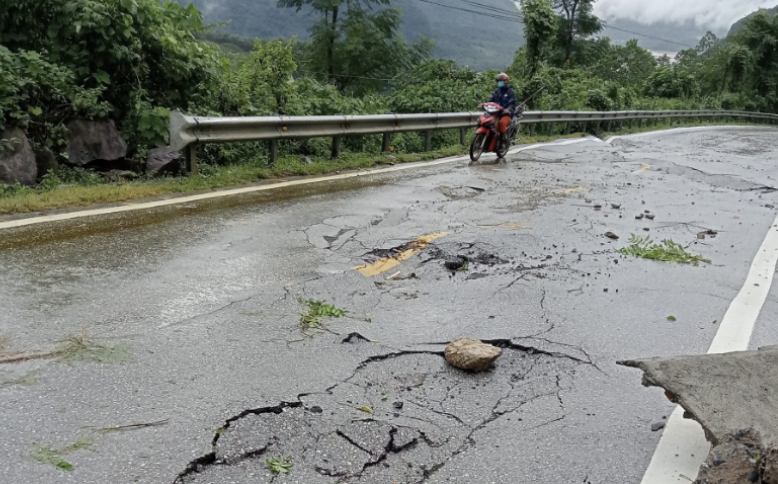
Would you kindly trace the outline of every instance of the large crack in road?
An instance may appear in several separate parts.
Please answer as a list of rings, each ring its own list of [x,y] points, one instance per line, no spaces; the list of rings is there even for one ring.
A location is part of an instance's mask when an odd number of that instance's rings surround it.
[[[227,482],[235,467],[259,482],[271,483],[278,477],[269,470],[267,459],[291,459],[295,482],[326,483],[429,482],[449,460],[477,445],[479,431],[508,415],[521,415],[522,406],[539,399],[550,398],[546,414],[542,419],[546,424],[564,419],[566,414],[560,392],[570,386],[577,367],[592,363],[575,355],[549,351],[504,340],[491,342],[504,348],[504,353],[492,371],[479,374],[465,373],[447,365],[440,351],[403,351],[371,357],[358,366],[353,375],[322,393],[301,394],[295,402],[283,402],[276,406],[247,410],[229,419],[214,437],[213,452],[195,460],[176,479],[176,484]],[[364,343],[364,338],[349,338],[352,344]]]

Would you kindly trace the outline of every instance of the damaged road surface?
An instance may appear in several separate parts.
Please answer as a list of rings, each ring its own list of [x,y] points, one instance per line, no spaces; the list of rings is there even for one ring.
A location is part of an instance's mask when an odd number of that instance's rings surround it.
[[[616,361],[706,353],[739,291],[750,305],[757,292],[767,297],[764,309],[743,311],[741,328],[753,328],[752,349],[778,343],[774,267],[760,269],[748,288],[743,284],[769,230],[775,230],[778,169],[775,130],[722,128],[655,133],[605,142],[582,139],[522,148],[503,163],[469,165],[464,160],[178,206],[0,232],[0,366],[0,481],[19,483],[308,483],[641,483],[674,407],[659,388],[641,388],[634,370],[617,365]],[[490,370],[475,374],[452,368],[442,355],[447,343],[462,338],[478,339],[503,349]]]
[[[214,440],[214,453],[192,463],[179,479],[181,483],[230,482],[242,475],[250,475],[253,482],[273,482],[275,477],[265,462],[273,456],[289,459],[294,467],[294,480],[307,483],[435,482],[437,472],[448,460],[475,445],[491,445],[481,433],[488,424],[512,414],[515,419],[525,405],[543,409],[540,418],[549,422],[563,420],[565,413],[559,394],[570,381],[577,366],[584,363],[568,356],[532,352],[508,345],[494,372],[476,374],[464,373],[447,365],[440,353],[393,353],[367,360],[351,377],[322,393],[302,395],[294,402],[285,402],[278,406],[247,411],[228,421]]]

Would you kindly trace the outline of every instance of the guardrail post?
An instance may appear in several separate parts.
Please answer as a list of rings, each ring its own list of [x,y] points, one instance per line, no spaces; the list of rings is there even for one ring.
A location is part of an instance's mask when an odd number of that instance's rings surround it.
[[[535,123],[531,123],[530,125],[529,123],[529,135],[530,137],[534,137],[535,135]]]
[[[566,129],[565,134],[568,135],[570,134],[571,130],[571,122],[567,122],[566,125]]]
[[[278,156],[278,140],[274,139],[269,141],[269,160],[268,164],[272,166],[277,162]]]
[[[607,132],[612,132],[612,120],[609,120],[607,124]]]
[[[381,152],[384,153],[388,152],[390,147],[391,139],[391,134],[389,133],[383,133],[382,141],[382,145]]]
[[[186,168],[190,175],[194,176],[198,174],[197,162],[196,157],[196,144],[191,144],[185,148],[185,154]]]
[[[553,137],[554,133],[554,124],[555,123],[551,122],[549,124],[549,131],[548,135],[549,137]]]
[[[340,154],[341,137],[339,136],[334,136],[332,140],[332,143],[331,158],[334,159],[338,158]]]
[[[460,144],[463,146],[467,146],[467,142],[466,138],[467,132],[467,128],[460,128]]]
[[[427,152],[431,151],[432,134],[432,130],[426,130],[425,133],[425,152]]]
[[[587,133],[588,122],[584,121],[582,130],[584,134],[588,134]]]

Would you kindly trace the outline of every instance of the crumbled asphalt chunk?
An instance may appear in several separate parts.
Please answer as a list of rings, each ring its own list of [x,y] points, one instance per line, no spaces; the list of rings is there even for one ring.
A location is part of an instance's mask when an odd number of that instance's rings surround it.
[[[607,237],[614,240],[618,240],[619,238],[619,236],[610,231],[603,234]]]
[[[308,410],[313,413],[323,413],[323,409],[321,407],[317,406],[313,406]]]
[[[611,207],[614,209],[620,209],[621,207],[621,205],[616,203],[611,203]]]
[[[466,262],[465,258],[461,257],[457,257],[457,258],[446,260],[444,264],[446,268],[452,271],[456,271],[460,269],[464,266]]]
[[[666,423],[667,422],[661,421],[656,421],[651,424],[651,431],[655,432],[660,430],[665,427]]]
[[[644,214],[641,213],[641,214],[636,215],[635,218],[638,219],[642,219],[644,218]]]
[[[393,407],[396,409],[402,409],[404,405],[405,404],[401,401],[397,401],[393,403]]]
[[[368,343],[372,341],[357,332],[351,332],[347,337],[342,340],[342,343],[349,343],[353,344],[358,343]]]
[[[646,217],[647,219],[651,220],[655,219],[655,215],[653,214],[647,214]]]

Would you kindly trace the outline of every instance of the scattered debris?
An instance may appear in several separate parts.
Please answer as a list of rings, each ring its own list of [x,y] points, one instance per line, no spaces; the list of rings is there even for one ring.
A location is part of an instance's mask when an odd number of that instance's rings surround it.
[[[293,465],[290,458],[285,458],[281,459],[274,457],[266,460],[266,463],[271,472],[275,474],[287,474],[291,472]]]
[[[21,352],[5,353],[0,353],[0,364],[15,363],[39,359],[57,359],[68,362],[120,363],[129,359],[131,355],[129,347],[125,345],[107,346],[99,344],[88,338],[84,329],[81,335],[69,336],[59,349],[46,352],[30,353]]]
[[[697,234],[697,239],[705,239],[706,234],[704,233],[706,232],[701,232]]]
[[[667,317],[667,320],[672,321],[676,321],[677,319],[676,317],[671,315]]]
[[[366,406],[364,406],[357,409],[367,413],[372,414],[373,412],[373,411],[370,407]]]
[[[460,369],[478,372],[487,370],[492,364],[502,353],[502,349],[496,347],[482,342],[478,340],[463,338],[450,343],[445,350],[445,356],[448,363]]]
[[[611,203],[611,207],[614,209],[620,209],[621,207],[621,205],[616,203]]]
[[[594,206],[594,210],[596,211],[600,211],[602,209],[602,205],[596,204]]]
[[[607,237],[614,240],[618,240],[619,238],[619,236],[610,231],[603,234]]]
[[[665,421],[656,421],[651,424],[651,431],[655,432],[660,430],[665,427],[666,423]]]
[[[327,330],[326,326],[323,324],[322,319],[327,318],[340,318],[346,315],[347,311],[337,308],[333,305],[326,304],[321,301],[311,299],[307,300],[300,299],[300,303],[308,307],[308,312],[301,314],[300,322],[303,334],[310,335],[312,330]]]
[[[471,186],[466,187],[479,192],[483,192],[486,190],[483,188],[472,186]]]
[[[458,256],[452,259],[446,260],[444,264],[446,268],[452,271],[457,271],[462,270],[466,267],[467,263],[467,259],[462,256]]]
[[[53,449],[49,446],[36,443],[36,447],[30,457],[37,462],[51,465],[60,470],[69,471],[74,471],[74,466],[63,459],[63,457],[76,451],[83,449],[90,449],[93,443],[87,439],[80,439],[73,444],[67,446],[60,449]]]
[[[641,214],[636,215],[635,218],[639,220],[644,218],[644,214],[641,213]]]
[[[655,219],[655,215],[653,214],[646,214],[646,216],[645,217],[650,220],[651,220]]]
[[[115,431],[134,430],[138,429],[158,426],[163,425],[169,422],[169,419],[165,419],[163,420],[146,423],[134,424],[119,426],[98,428],[97,431],[105,433]]]
[[[387,277],[387,280],[393,280],[400,276],[402,272],[400,271],[399,271],[394,274]]]
[[[689,263],[697,267],[700,262],[710,263],[711,261],[699,255],[693,255],[685,251],[681,245],[671,240],[665,240],[660,244],[655,244],[649,236],[642,237],[631,233],[630,246],[618,250],[620,253],[636,257],[669,262]]]

